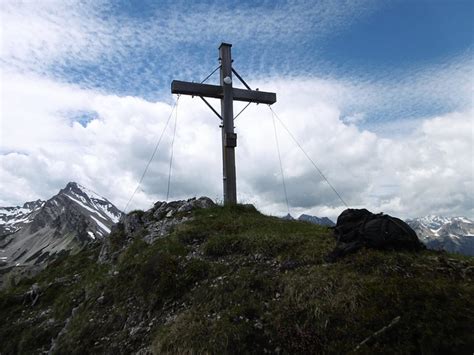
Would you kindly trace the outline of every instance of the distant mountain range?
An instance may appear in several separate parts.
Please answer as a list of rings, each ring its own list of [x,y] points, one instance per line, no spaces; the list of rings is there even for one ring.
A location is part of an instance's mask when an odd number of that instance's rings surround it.
[[[336,225],[333,221],[326,217],[322,217],[322,218],[305,214],[301,214],[297,219],[299,221],[310,222],[308,223],[331,227]],[[285,215],[287,216],[282,217],[282,219],[291,220],[295,220],[295,218],[289,214]]]
[[[422,242],[426,244],[428,248],[438,250],[445,250],[449,252],[454,252],[466,255],[474,256],[474,222],[468,218],[462,217],[455,217],[427,216],[420,218],[412,219],[406,221],[415,231]]]
[[[0,207],[0,268],[9,268],[13,266],[45,264],[61,252],[78,250],[91,241],[102,239],[110,233],[111,226],[119,221],[122,215],[121,211],[105,198],[86,188],[74,182],[70,182],[56,195],[46,201],[39,200],[27,202],[22,206],[10,207]],[[457,217],[449,218],[437,216],[426,217],[407,220],[408,224],[414,229],[421,241],[431,249],[439,249],[474,256],[474,222],[464,217]],[[302,213],[297,220],[330,227],[335,225],[333,221],[326,217],[318,217]],[[289,213],[284,219],[294,219]]]
[[[109,234],[112,225],[119,221],[122,214],[109,200],[74,182],[70,182],[56,195],[46,201],[39,200],[25,203],[22,207],[0,207],[0,266],[6,267],[26,265],[38,265],[53,259],[59,252],[77,250],[89,242],[103,238]]]
[[[303,214],[297,219],[300,221],[310,222],[311,223],[330,227],[335,226],[335,223],[333,221],[326,217],[322,217],[322,218],[314,216]]]
[[[474,256],[474,222],[466,217],[449,217],[435,216],[431,215],[426,217],[411,219],[406,221],[417,234],[419,238],[429,249],[440,250]],[[335,223],[327,217],[319,217],[303,214],[296,219],[297,220],[330,227],[335,226]],[[292,220],[296,220],[288,213],[283,219]]]

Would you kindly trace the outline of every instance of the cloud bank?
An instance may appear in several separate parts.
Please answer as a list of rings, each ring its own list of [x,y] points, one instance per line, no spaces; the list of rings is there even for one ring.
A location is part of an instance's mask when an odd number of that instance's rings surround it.
[[[350,85],[322,80],[298,78],[293,80],[281,79],[266,82],[264,88],[274,90],[279,94],[274,110],[351,207],[364,207],[408,217],[430,214],[473,215],[472,195],[473,185],[473,111],[469,110],[418,120],[410,135],[386,137],[363,128],[341,115],[338,93],[348,94],[352,89]],[[69,180],[75,180],[110,198],[119,208],[123,208],[134,189],[171,112],[172,106],[164,102],[151,102],[135,97],[118,97],[38,78],[15,76],[6,78],[15,83],[4,95],[3,111],[8,113],[9,120],[2,120],[2,129],[10,133],[2,136],[1,177],[2,181],[1,204],[15,204],[31,199],[50,196]],[[171,198],[184,198],[197,195],[206,195],[221,199],[221,157],[219,121],[200,100],[182,96],[177,109],[177,131],[171,189]],[[238,137],[237,160],[238,189],[240,201],[253,203],[266,212],[283,215],[286,210],[274,138],[271,113],[265,105],[250,106],[236,121]],[[344,207],[277,121],[283,165],[291,211],[295,214],[306,212],[335,217]],[[145,208],[166,197],[171,138],[175,117],[173,116],[157,154],[131,206]],[[76,111],[90,114],[81,123],[74,119]],[[22,105],[20,99],[29,104]]]
[[[38,198],[49,198],[69,181],[75,180],[107,197],[120,208],[124,208],[138,181],[171,112],[173,100],[169,93],[170,79],[200,80],[217,65],[215,48],[221,40],[234,43],[235,66],[253,87],[277,92],[278,100],[273,109],[351,207],[363,207],[407,217],[433,214],[474,216],[473,115],[473,62],[471,49],[434,62],[386,72],[341,72],[326,63],[319,46],[336,34],[346,31],[381,8],[381,2],[367,0],[349,1],[322,1],[282,1],[236,6],[218,3],[162,2],[135,15],[123,4],[104,1],[52,1],[30,2],[4,1],[0,4],[1,32],[0,205],[14,205]],[[222,191],[220,134],[219,121],[200,100],[182,96],[177,111],[177,131],[171,187],[171,198],[205,195],[220,200]],[[238,137],[237,160],[238,192],[239,201],[253,203],[264,212],[282,215],[287,213],[275,144],[271,112],[263,105],[249,107],[236,121]],[[304,213],[334,217],[345,207],[277,122],[278,134],[291,214]],[[173,117],[155,158],[130,208],[145,208],[166,196]],[[311,55],[301,57],[301,52],[310,49]]]

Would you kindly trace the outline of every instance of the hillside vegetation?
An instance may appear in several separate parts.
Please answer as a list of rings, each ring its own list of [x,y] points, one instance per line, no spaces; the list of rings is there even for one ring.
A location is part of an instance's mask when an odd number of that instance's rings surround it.
[[[106,262],[98,262],[102,243],[93,244],[76,255],[62,257],[36,276],[13,285],[0,293],[0,354],[29,354],[47,352],[62,354],[105,353],[109,354],[150,353],[223,354],[227,353],[336,354],[352,353],[401,354],[472,354],[474,347],[474,262],[473,258],[430,251],[416,253],[369,250],[365,249],[329,265],[323,258],[336,246],[329,229],[303,222],[283,220],[263,215],[250,206],[230,207],[215,207],[184,212],[192,220],[175,225],[171,232],[149,244],[145,240],[150,231],[142,221],[153,218],[150,212],[134,211],[126,217],[136,221],[136,228],[130,234],[121,222],[113,230],[108,243],[115,256]]]

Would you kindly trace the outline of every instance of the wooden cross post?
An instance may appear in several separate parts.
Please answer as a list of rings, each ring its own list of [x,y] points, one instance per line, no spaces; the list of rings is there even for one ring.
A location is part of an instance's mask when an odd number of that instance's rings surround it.
[[[236,176],[235,161],[235,148],[237,144],[237,136],[234,130],[234,126],[233,101],[241,101],[251,103],[262,103],[271,105],[276,102],[276,95],[275,93],[252,90],[232,67],[231,48],[232,44],[222,43],[219,48],[220,70],[220,86],[187,82],[174,80],[171,84],[171,92],[174,94],[182,94],[200,97],[221,120],[222,136],[223,174],[224,205],[237,204]],[[221,114],[219,115],[216,111],[203,97],[212,98],[216,98],[221,100]],[[232,73],[238,78],[247,89],[243,89],[233,88]]]

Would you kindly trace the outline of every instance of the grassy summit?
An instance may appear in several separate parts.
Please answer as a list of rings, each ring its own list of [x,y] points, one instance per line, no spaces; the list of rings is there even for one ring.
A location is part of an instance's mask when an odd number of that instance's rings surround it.
[[[332,264],[325,263],[323,258],[336,245],[328,229],[297,221],[288,221],[266,216],[247,206],[217,207],[192,211],[194,219],[178,226],[168,235],[148,245],[143,239],[151,231],[139,227],[130,236],[120,224],[110,236],[110,247],[119,253],[114,262],[102,264],[96,262],[102,245],[96,244],[76,255],[63,257],[34,278],[24,280],[0,294],[1,337],[0,353],[37,353],[50,350],[54,353],[63,354],[155,352],[160,353],[325,353],[332,354],[351,353],[434,353],[471,354],[474,349],[474,282],[474,259],[431,251],[416,253],[363,250]],[[41,288],[40,297],[34,305],[25,293],[36,283]],[[131,214],[139,220],[147,213],[136,211]]]

